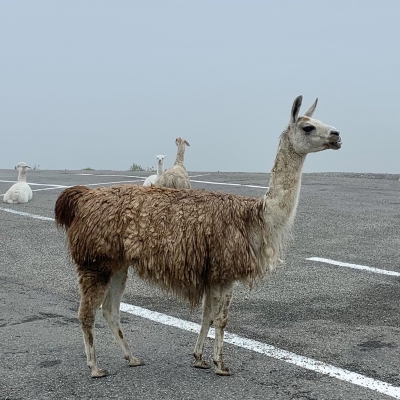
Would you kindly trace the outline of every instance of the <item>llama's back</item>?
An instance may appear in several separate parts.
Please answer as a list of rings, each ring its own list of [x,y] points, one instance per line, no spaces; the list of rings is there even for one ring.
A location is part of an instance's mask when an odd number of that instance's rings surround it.
[[[215,282],[221,283],[241,280],[252,284],[255,279],[263,277],[266,271],[264,253],[250,237],[261,235],[264,228],[263,220],[259,211],[260,200],[246,198],[228,194],[193,190],[174,190],[152,187],[122,185],[109,188],[98,188],[82,194],[72,222],[67,231],[69,246],[72,258],[79,266],[91,264],[94,269],[99,262],[99,268],[104,268],[104,261],[108,262],[111,269],[118,265],[131,265],[140,277],[156,284],[162,288],[188,300],[193,305],[197,304],[202,298],[205,288]]]
[[[25,182],[18,182],[11,186],[11,187],[6,193],[3,198],[3,201],[10,204],[15,204],[19,203],[23,204],[28,202],[28,201],[32,199],[33,196],[32,191],[29,185]]]
[[[190,180],[185,167],[182,165],[175,165],[169,169],[162,174],[156,182],[156,186],[178,189],[190,189],[191,185]]]
[[[155,185],[157,181],[157,176],[158,175],[154,174],[146,178],[143,184],[143,186],[148,186]]]

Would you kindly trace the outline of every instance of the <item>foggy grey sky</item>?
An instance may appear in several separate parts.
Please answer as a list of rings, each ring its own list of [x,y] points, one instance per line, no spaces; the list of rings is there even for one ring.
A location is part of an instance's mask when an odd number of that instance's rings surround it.
[[[226,0],[178,1],[162,0],[96,1],[30,1],[0,0],[0,120],[1,144],[0,168],[12,168],[20,161],[40,165],[40,169],[81,169],[87,167],[98,169],[127,170],[133,162],[145,167],[156,166],[156,154],[166,154],[165,167],[172,166],[176,153],[175,138],[183,135],[192,145],[186,150],[185,163],[189,171],[238,171],[269,172],[273,164],[280,134],[286,127],[294,97],[303,94],[303,113],[318,96],[319,102],[314,117],[337,128],[341,132],[343,147],[338,151],[326,151],[307,156],[304,172],[367,172],[400,173],[400,0],[312,1],[307,0],[243,1]]]

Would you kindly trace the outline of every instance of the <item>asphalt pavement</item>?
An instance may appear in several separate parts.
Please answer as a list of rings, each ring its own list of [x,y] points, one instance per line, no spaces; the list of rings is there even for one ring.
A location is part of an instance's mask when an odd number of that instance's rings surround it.
[[[220,399],[263,399],[352,400],[400,398],[400,184],[398,175],[368,174],[304,174],[293,239],[285,263],[266,281],[249,291],[242,285],[236,286],[226,330],[241,338],[272,346],[344,371],[344,378],[337,378],[232,344],[225,344],[223,354],[234,375],[227,377],[216,376],[212,370],[191,369],[193,349],[197,334],[127,313],[121,313],[123,328],[135,355],[144,359],[144,366],[129,369],[102,316],[98,313],[96,325],[96,349],[100,366],[108,371],[108,377],[92,380],[85,361],[83,340],[77,316],[79,299],[76,274],[66,252],[65,235],[57,230],[53,221],[55,201],[65,185],[85,184],[93,187],[120,182],[139,184],[149,173],[102,171],[39,171],[28,171],[28,181],[34,191],[32,202],[16,205],[0,204],[0,399]],[[140,280],[132,272],[122,301],[186,321],[200,323],[201,308],[192,309],[185,303]],[[268,186],[269,174],[191,172],[193,187],[261,197]],[[0,170],[0,194],[4,194],[17,176],[14,170]],[[346,379],[352,372],[372,380],[367,388]],[[344,267],[308,259],[313,257],[347,263]],[[208,339],[204,356],[211,360],[213,339]],[[389,386],[387,395],[373,387]],[[356,269],[350,266],[372,267],[378,270]]]

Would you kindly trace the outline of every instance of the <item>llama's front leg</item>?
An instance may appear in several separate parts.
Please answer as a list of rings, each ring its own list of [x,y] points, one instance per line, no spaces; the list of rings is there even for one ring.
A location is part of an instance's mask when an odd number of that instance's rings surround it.
[[[96,312],[102,303],[107,286],[106,282],[93,274],[88,275],[81,275],[79,283],[80,287],[81,297],[80,305],[78,315],[79,320],[80,320],[84,338],[85,349],[87,360],[87,364],[91,371],[91,377],[102,377],[106,375],[106,372],[98,366],[95,353],[94,336],[94,325]]]
[[[224,365],[223,358],[223,346],[224,330],[227,323],[229,308],[232,296],[232,284],[219,287],[211,292],[212,297],[211,302],[212,306],[212,310],[214,317],[215,337],[213,361],[216,367],[216,374],[221,375],[231,375],[229,368]]]
[[[203,300],[203,307],[201,327],[197,341],[195,346],[194,353],[195,360],[193,363],[193,367],[206,369],[210,369],[210,365],[203,359],[203,352],[205,341],[209,331],[209,329],[212,323],[211,314],[211,300],[210,291],[208,290],[205,294]]]
[[[107,321],[116,341],[122,349],[124,354],[124,358],[129,361],[129,366],[136,366],[143,365],[143,363],[140,359],[133,356],[127,341],[120,325],[120,303],[122,295],[126,285],[127,275],[127,269],[124,269],[114,274],[111,278],[107,293],[102,305],[102,309],[103,315]]]

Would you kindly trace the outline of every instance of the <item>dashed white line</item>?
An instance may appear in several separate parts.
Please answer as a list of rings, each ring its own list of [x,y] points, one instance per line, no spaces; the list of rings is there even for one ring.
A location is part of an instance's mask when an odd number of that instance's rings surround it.
[[[89,184],[85,184],[85,186],[97,186],[113,184],[128,183],[136,183],[141,181],[135,180],[126,180],[124,181],[107,182],[99,183]]]
[[[354,269],[363,270],[369,272],[386,275],[395,276],[400,276],[400,273],[395,271],[379,269],[378,268],[370,267],[362,265],[354,264],[327,259],[323,258],[315,257],[305,259],[307,260],[319,262],[337,266],[345,267]]]
[[[35,219],[37,219],[47,221],[55,221],[55,219],[38,215],[25,212],[19,211],[9,208],[4,208],[0,207],[0,211],[4,211],[10,213],[28,217]]]
[[[207,181],[195,180],[191,179],[192,182],[198,183],[202,183],[214,185],[231,186],[247,187],[251,188],[264,189],[268,189],[268,186],[251,185],[235,183],[229,183],[219,182]],[[86,176],[115,176],[128,177],[135,178],[139,179],[143,181],[145,180],[145,178],[137,176],[129,175],[99,175],[88,173],[81,173],[75,175]],[[189,176],[189,178],[204,176],[207,176],[211,174],[204,174],[202,175],[197,175]]]
[[[189,175],[189,178],[199,177],[204,176],[208,176],[211,174],[199,174],[197,175]]]
[[[145,177],[136,176],[132,175],[127,175],[109,174],[102,174],[84,173],[75,174],[75,175],[80,176],[88,176],[107,177],[125,177],[139,179],[144,181],[145,179]]]
[[[400,388],[383,381],[378,380],[316,360],[306,357],[260,342],[254,340],[241,337],[235,334],[225,332],[224,338],[224,342],[280,360],[297,366],[306,369],[359,386],[390,396],[400,400]],[[200,329],[200,325],[192,322],[183,320],[160,313],[136,306],[125,303],[121,303],[120,310],[155,322],[174,327],[191,332],[198,333]],[[211,328],[208,337],[214,339],[215,335],[215,330]]]
[[[75,174],[75,175],[82,176],[97,176],[116,177],[121,177],[140,178],[141,180],[145,180],[146,178],[147,177],[142,177],[130,175],[126,175],[108,174],[102,174],[84,173]],[[208,176],[211,174],[200,174],[198,175],[189,175],[189,178],[196,177],[204,176]],[[157,172],[155,171],[154,171],[152,172]]]
[[[135,183],[142,182],[139,180],[123,180],[125,181],[106,182],[90,184],[86,184],[85,186],[97,186],[114,184],[127,183]],[[72,186],[58,185],[52,185],[52,187],[37,189],[32,189],[33,192],[61,189],[70,187]],[[51,185],[43,184],[35,184],[38,185],[49,186]],[[4,194],[0,194],[0,197],[5,195]],[[31,185],[31,183],[28,184]]]
[[[66,187],[63,185],[50,184],[44,183],[37,183],[29,182],[29,185],[38,186],[47,186],[62,187]],[[1,183],[18,183],[14,180],[15,181],[1,180],[0,180]]]
[[[66,188],[69,186],[59,186],[55,187],[46,188],[36,189],[32,189],[32,192],[45,191],[49,190],[53,190]]]

